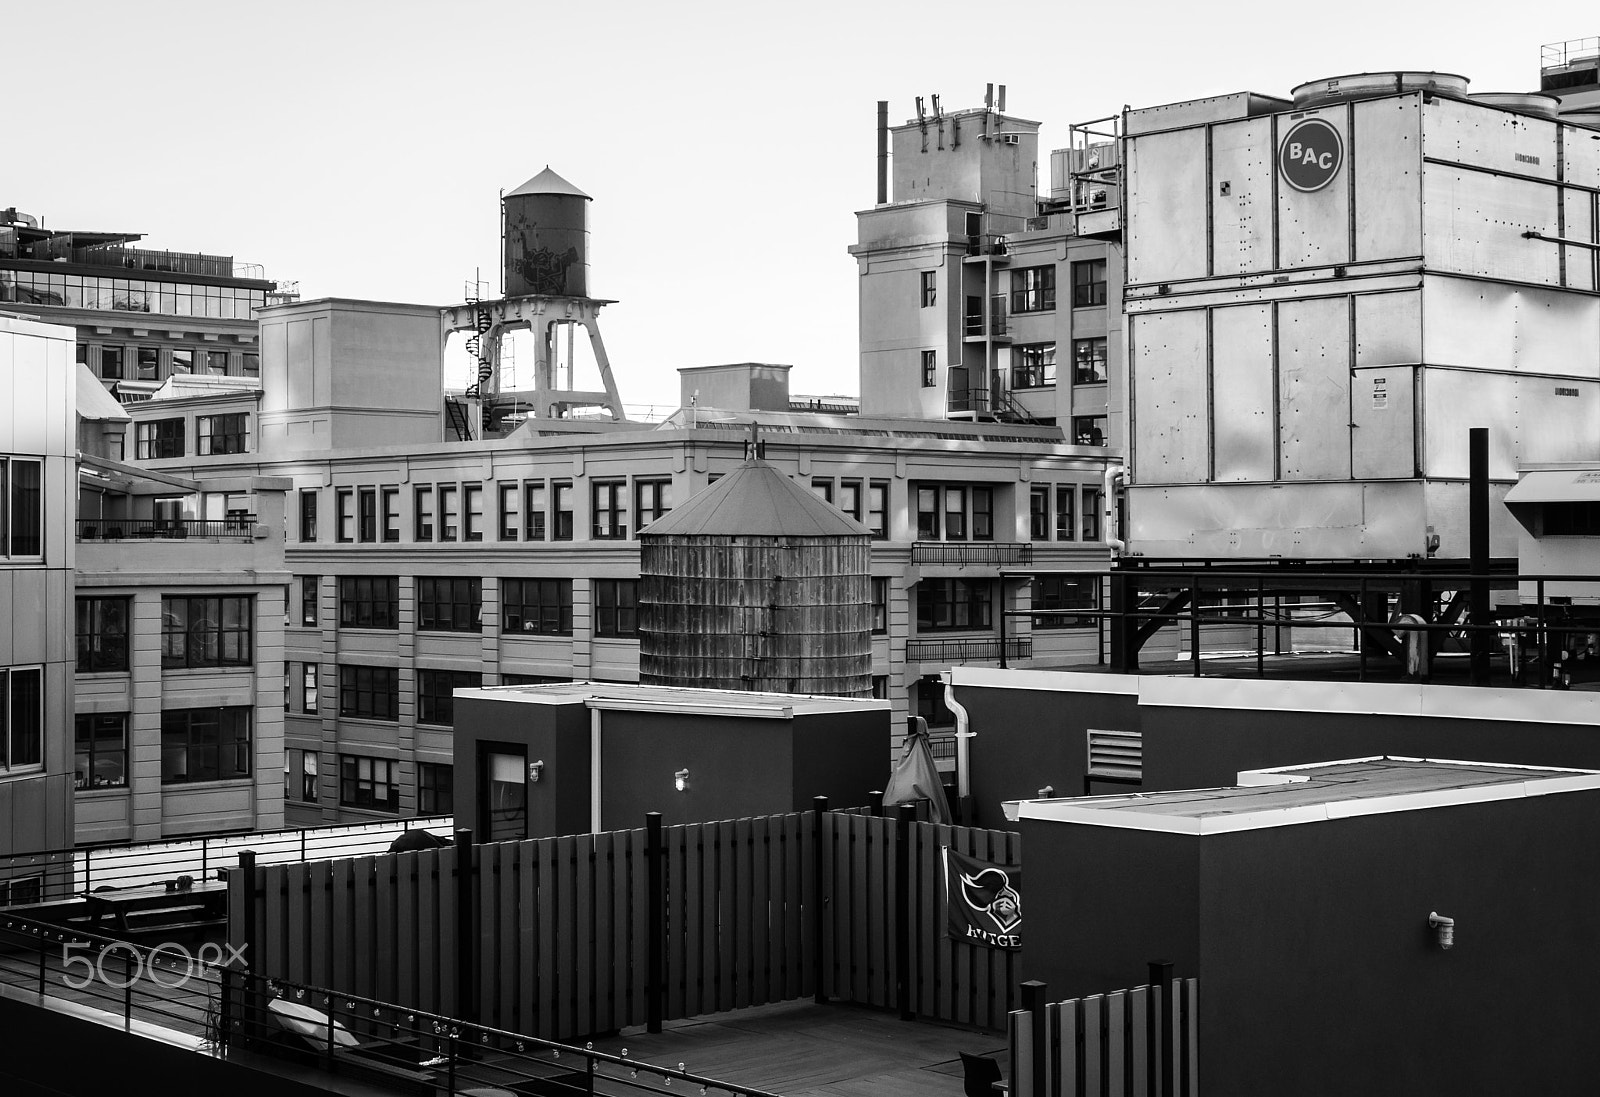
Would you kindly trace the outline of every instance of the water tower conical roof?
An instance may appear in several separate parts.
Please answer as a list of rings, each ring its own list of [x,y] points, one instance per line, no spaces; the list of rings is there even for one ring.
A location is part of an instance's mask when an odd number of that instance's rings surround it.
[[[532,195],[566,195],[592,200],[592,198],[556,173],[547,165],[544,170],[528,180],[514,190],[506,193],[504,197]]]
[[[870,536],[865,527],[764,461],[750,460],[640,531],[642,535],[787,537]]]

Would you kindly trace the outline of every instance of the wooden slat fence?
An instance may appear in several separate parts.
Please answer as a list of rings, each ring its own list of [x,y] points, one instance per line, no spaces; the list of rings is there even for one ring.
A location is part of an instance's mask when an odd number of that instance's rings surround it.
[[[1008,1036],[1012,1097],[1199,1097],[1197,980],[1189,978],[1162,985],[1147,986],[1041,1005],[1042,1019],[1027,1009],[1009,1014]]]
[[[649,1014],[648,941],[652,908],[645,829],[474,845],[461,897],[457,848],[255,868],[230,874],[230,941],[246,949],[255,972],[548,1038],[564,1039],[646,1023]],[[662,1017],[673,1019],[821,994],[829,997],[999,1030],[1005,1027],[1013,956],[945,938],[940,847],[1007,864],[1021,861],[1018,835],[860,815],[814,811],[662,828]],[[473,980],[457,980],[457,909],[463,900],[472,912]],[[897,944],[903,928],[895,871],[905,857],[907,983],[900,987]],[[812,918],[821,910],[820,937]]]

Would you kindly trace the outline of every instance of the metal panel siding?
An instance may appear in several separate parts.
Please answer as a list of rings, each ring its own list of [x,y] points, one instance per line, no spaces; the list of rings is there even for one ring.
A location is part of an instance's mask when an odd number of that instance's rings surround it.
[[[1214,479],[1218,481],[1268,480],[1274,477],[1274,372],[1271,304],[1257,304],[1214,309],[1211,320],[1214,406],[1213,411],[1213,447]]]
[[[1422,320],[1422,295],[1419,291],[1355,295],[1356,334],[1355,363],[1356,367],[1421,363],[1423,351]]]
[[[1540,288],[1429,276],[1424,282],[1423,345],[1426,363],[1486,370],[1547,373],[1562,376],[1600,378],[1600,298]]]
[[[1595,131],[1585,128],[1562,126],[1562,148],[1564,181],[1570,184],[1600,190],[1600,140],[1595,139]]]
[[[1416,475],[1415,430],[1415,368],[1406,366],[1355,369],[1352,379],[1352,474],[1359,479],[1405,478]]]
[[[1350,477],[1349,380],[1350,375],[1349,298],[1339,298],[1281,302],[1278,307],[1278,336],[1280,476],[1283,480],[1342,479]]]
[[[1291,126],[1302,118],[1314,116],[1325,120],[1339,133],[1345,148],[1345,164],[1329,184],[1318,191],[1302,192],[1280,182],[1278,189],[1278,267],[1284,269],[1348,263],[1350,259],[1350,135],[1348,107],[1336,106],[1317,111],[1275,116],[1276,128],[1273,144],[1274,163],[1278,147]]]
[[[1270,117],[1216,126],[1211,131],[1211,181],[1213,274],[1222,275],[1265,270],[1272,265],[1272,181],[1273,161]]]
[[[1563,192],[1564,222],[1562,234],[1563,238],[1591,241],[1595,241],[1594,195],[1587,191],[1567,190]],[[1596,252],[1592,249],[1563,246],[1565,274],[1565,285],[1573,289],[1596,290]]]
[[[1518,412],[1515,452],[1519,466],[1541,463],[1600,460],[1600,383],[1541,377],[1521,377],[1516,386]]]
[[[1515,437],[1519,410],[1516,403],[1519,378],[1510,374],[1477,371],[1424,368],[1422,374],[1424,477],[1465,479],[1469,476],[1468,433],[1473,426],[1489,428],[1489,476],[1498,479],[1516,479]]]
[[[1354,222],[1355,260],[1364,262],[1421,255],[1422,247],[1421,141],[1418,99],[1413,96],[1359,102],[1352,105],[1356,145],[1351,151],[1355,195]]]
[[[1559,283],[1559,247],[1545,241],[1525,239],[1522,234],[1530,230],[1552,236],[1559,235],[1557,212],[1557,186],[1430,162],[1424,169],[1424,244],[1429,268],[1517,281],[1554,285]]]
[[[1492,171],[1507,172],[1553,181],[1557,178],[1556,122],[1447,98],[1431,98],[1423,110],[1423,154],[1429,158],[1483,167]]]
[[[1202,309],[1131,316],[1130,367],[1138,403],[1133,429],[1135,445],[1135,479],[1145,482],[1203,482],[1207,474],[1206,313]]]
[[[1205,128],[1196,128],[1138,137],[1128,142],[1128,282],[1135,284],[1201,277],[1207,274],[1206,248],[1207,194]]]

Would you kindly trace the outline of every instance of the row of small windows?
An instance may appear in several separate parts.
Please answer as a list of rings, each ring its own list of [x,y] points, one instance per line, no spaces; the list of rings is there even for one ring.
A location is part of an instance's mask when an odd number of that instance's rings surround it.
[[[218,596],[163,596],[162,601],[161,661],[164,669],[252,666],[254,601],[252,595],[222,595]],[[130,669],[129,634],[129,599],[124,596],[76,598],[76,670],[81,673],[122,672]]]
[[[1035,388],[1053,386],[1056,381],[1056,342],[1020,344],[1010,349],[1011,383],[1013,389]],[[1107,340],[1103,336],[1073,340],[1073,384],[1080,385],[1104,383],[1107,379]]]
[[[1040,485],[1030,489],[1030,538],[1036,541],[1099,541],[1102,534],[1101,526],[1103,490],[1096,486],[1064,485]]]
[[[508,578],[500,580],[501,624],[502,632],[547,635],[572,635],[573,620],[572,579]],[[421,631],[480,632],[482,625],[482,579],[458,577],[417,577],[416,582],[416,627]],[[342,576],[338,582],[339,625],[343,628],[394,629],[399,628],[399,591],[398,576]],[[638,579],[591,579],[594,594],[593,619],[597,637],[636,637]],[[320,627],[319,602],[320,576],[300,576],[300,622],[303,627]]]
[[[196,417],[197,445],[196,454],[203,456],[250,453],[250,417],[248,413],[239,412]],[[186,456],[186,421],[183,417],[155,420],[142,420],[135,423],[136,458],[140,460],[178,458]]]
[[[163,710],[160,719],[161,783],[178,784],[248,778],[252,771],[251,707],[247,706]],[[128,781],[128,712],[77,714],[74,725],[75,788],[80,791],[126,788]]]
[[[984,579],[945,578],[923,578],[917,583],[916,604],[918,632],[990,630],[994,625],[995,580]],[[1035,575],[1031,587],[1031,609],[1041,615],[1031,618],[1035,630],[1086,628],[1095,628],[1096,618],[1089,614],[1073,614],[1058,611],[1096,609],[1097,579],[1091,576],[1052,575]]]
[[[251,319],[254,310],[266,306],[265,290],[133,279],[22,271],[0,272],[0,301],[49,306],[226,319]]]
[[[231,351],[201,347],[164,347],[143,345],[79,344],[76,352],[77,363],[90,367],[104,380],[127,380],[158,381],[175,374],[194,374],[199,372],[222,377],[230,373]],[[259,377],[259,353],[243,352],[239,357],[236,375]]]
[[[340,754],[339,758],[339,804],[344,807],[393,813],[399,812],[399,763],[393,760],[358,755]],[[418,816],[449,815],[453,810],[453,768],[450,764],[418,763],[416,769]],[[316,751],[291,748],[285,752],[285,799],[290,802],[312,804],[319,803],[320,793],[318,785],[319,755]]]
[[[1056,267],[1052,264],[1013,269],[1010,273],[1010,308],[1013,313],[1028,313],[1054,310],[1056,306]],[[1072,308],[1102,306],[1106,305],[1107,261],[1103,258],[1071,262],[1072,290]],[[922,309],[937,305],[937,271],[920,271],[919,276],[919,302]]]

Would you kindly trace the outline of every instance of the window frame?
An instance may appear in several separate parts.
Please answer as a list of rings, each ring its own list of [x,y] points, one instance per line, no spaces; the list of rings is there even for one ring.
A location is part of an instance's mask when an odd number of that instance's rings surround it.
[[[480,542],[484,540],[484,495],[482,483],[462,485],[462,541],[467,542]]]
[[[46,715],[44,668],[42,664],[25,665],[0,668],[0,776],[43,770],[44,764],[44,734]],[[28,748],[23,754],[24,760],[19,762],[19,717],[25,717],[31,731],[24,727],[23,734],[28,736]],[[19,681],[32,683],[31,687],[19,689]]]
[[[46,547],[45,536],[44,461],[40,459],[8,456],[0,459],[0,558],[28,560],[43,559]],[[24,476],[18,475],[21,470],[28,470]]]
[[[375,666],[360,664],[338,664],[339,683],[338,714],[341,719],[360,719],[391,723],[398,723],[399,687],[399,672],[397,667]]]
[[[417,782],[417,817],[444,816],[453,814],[453,764],[420,761],[416,762]]]
[[[400,539],[400,517],[398,503],[400,495],[400,488],[392,486],[385,486],[380,489],[381,509],[381,538],[384,543],[398,543]]]
[[[126,595],[89,595],[75,597],[76,674],[121,673],[130,671],[129,642],[129,624],[132,598]],[[108,628],[106,609],[117,606],[121,621]]]
[[[136,460],[158,460],[182,458],[186,455],[186,442],[185,419],[181,416],[161,419],[141,420],[135,423]]]
[[[1073,385],[1103,384],[1108,382],[1108,345],[1106,335],[1073,339]]]
[[[542,480],[523,484],[523,539],[527,541],[543,541],[547,539],[548,529],[548,503],[549,495],[546,483]]]
[[[339,807],[395,815],[400,811],[399,762],[394,759],[339,753]],[[388,790],[380,800],[379,789]]]
[[[502,542],[512,542],[520,540],[522,529],[522,485],[515,482],[497,484],[498,540]]]
[[[299,542],[304,543],[316,542],[317,538],[318,499],[320,492],[316,489],[299,489]]]
[[[209,595],[179,594],[162,594],[162,670],[214,669],[253,666],[254,595],[232,593]],[[183,619],[179,623],[174,607],[182,603]],[[234,608],[234,623],[228,624],[229,606]],[[180,636],[182,640],[182,653],[176,652]],[[226,653],[231,646],[235,652],[231,656]],[[206,653],[213,650],[217,653],[213,657]]]
[[[993,630],[994,581],[989,579],[974,579],[958,577],[924,577],[918,580],[917,613],[917,635],[944,632],[986,632]]]
[[[74,718],[74,792],[81,792],[105,789],[122,789],[128,787],[128,712],[108,713],[77,713]],[[115,756],[118,766],[118,775],[101,782],[97,773],[102,754]],[[117,746],[110,748],[100,746],[103,738],[115,739]],[[98,734],[109,727],[114,733],[110,738]],[[78,763],[81,758],[87,758],[87,765],[80,769]],[[80,781],[79,772],[88,775]]]
[[[340,629],[362,629],[394,631],[399,628],[398,576],[340,575],[338,579],[339,625]]]
[[[414,488],[413,538],[415,542],[433,542],[435,538],[435,504],[434,489],[432,485],[421,485]]]
[[[921,387],[926,388],[937,387],[937,351],[932,349],[923,349],[920,353],[920,367]]]
[[[635,479],[633,489],[635,537],[648,525],[672,511],[672,479],[668,477],[643,477]]]
[[[1107,259],[1103,258],[1080,260],[1072,262],[1073,297],[1073,308],[1106,306],[1107,274]]]
[[[231,412],[197,416],[197,451],[199,455],[215,455],[246,454],[250,452],[250,415],[246,412]],[[220,448],[217,439],[223,440]]]
[[[161,785],[166,785],[243,780],[249,780],[253,773],[252,706],[203,706],[194,708],[164,709],[161,714]],[[215,714],[215,743],[210,745],[203,741],[204,726],[197,723],[202,714]],[[173,751],[182,749],[185,764],[183,774],[177,777],[170,775],[168,765]],[[196,753],[203,760],[208,749],[214,749],[216,754],[214,768],[200,767],[200,776],[194,776]],[[233,752],[233,765],[225,768],[223,764],[224,753],[230,746]],[[238,721],[232,729],[224,729],[224,720]]]
[[[299,577],[301,595],[300,599],[301,627],[320,628],[320,575],[303,575]]]
[[[466,633],[482,632],[482,579],[477,577],[447,576],[418,576],[415,581],[416,627],[418,631]],[[448,606],[448,616],[441,612]]]
[[[870,577],[870,635],[886,635],[888,630],[888,613],[889,577]]]
[[[1033,610],[1078,609],[1096,610],[1096,577],[1091,575],[1082,576],[1051,574],[1033,576],[1029,606]],[[1097,619],[1091,616],[1079,617],[1050,614],[1045,616],[1032,618],[1032,628],[1036,631],[1051,631],[1095,628]],[[1071,594],[1077,594],[1080,599],[1068,602]]]
[[[572,481],[559,480],[550,482],[551,513],[553,520],[551,524],[551,541],[570,541],[574,539],[575,525],[573,503],[574,486]]]
[[[460,688],[482,688],[482,672],[419,668],[417,672],[416,693],[416,722],[420,725],[453,728],[453,690]]]
[[[594,635],[599,638],[636,639],[638,635],[638,598],[639,580],[622,578],[596,578],[592,580]]]
[[[628,536],[627,481],[623,479],[596,479],[591,482],[591,540],[625,540]]]
[[[355,529],[356,519],[354,507],[355,493],[353,488],[346,487],[335,489],[335,542],[340,543],[352,543],[355,539]]]
[[[928,308],[937,305],[937,270],[925,270],[920,272],[919,286],[920,292],[920,308]]]
[[[1016,389],[1029,389],[1053,387],[1056,383],[1056,341],[1015,345],[1011,352],[1011,388]]]
[[[362,487],[357,490],[356,529],[357,540],[362,543],[376,543],[378,538],[378,493],[376,487]]]
[[[1016,314],[1033,313],[1053,311],[1056,307],[1056,265],[1051,263],[1042,265],[1012,269],[1011,275],[1011,313]]]
[[[320,766],[320,751],[306,748],[285,748],[285,799],[286,803],[317,804],[320,800],[318,783]]]
[[[573,628],[573,581],[569,578],[508,577],[501,580],[501,630],[503,635],[528,635],[571,636]],[[531,602],[528,598],[530,589],[536,596]]]

